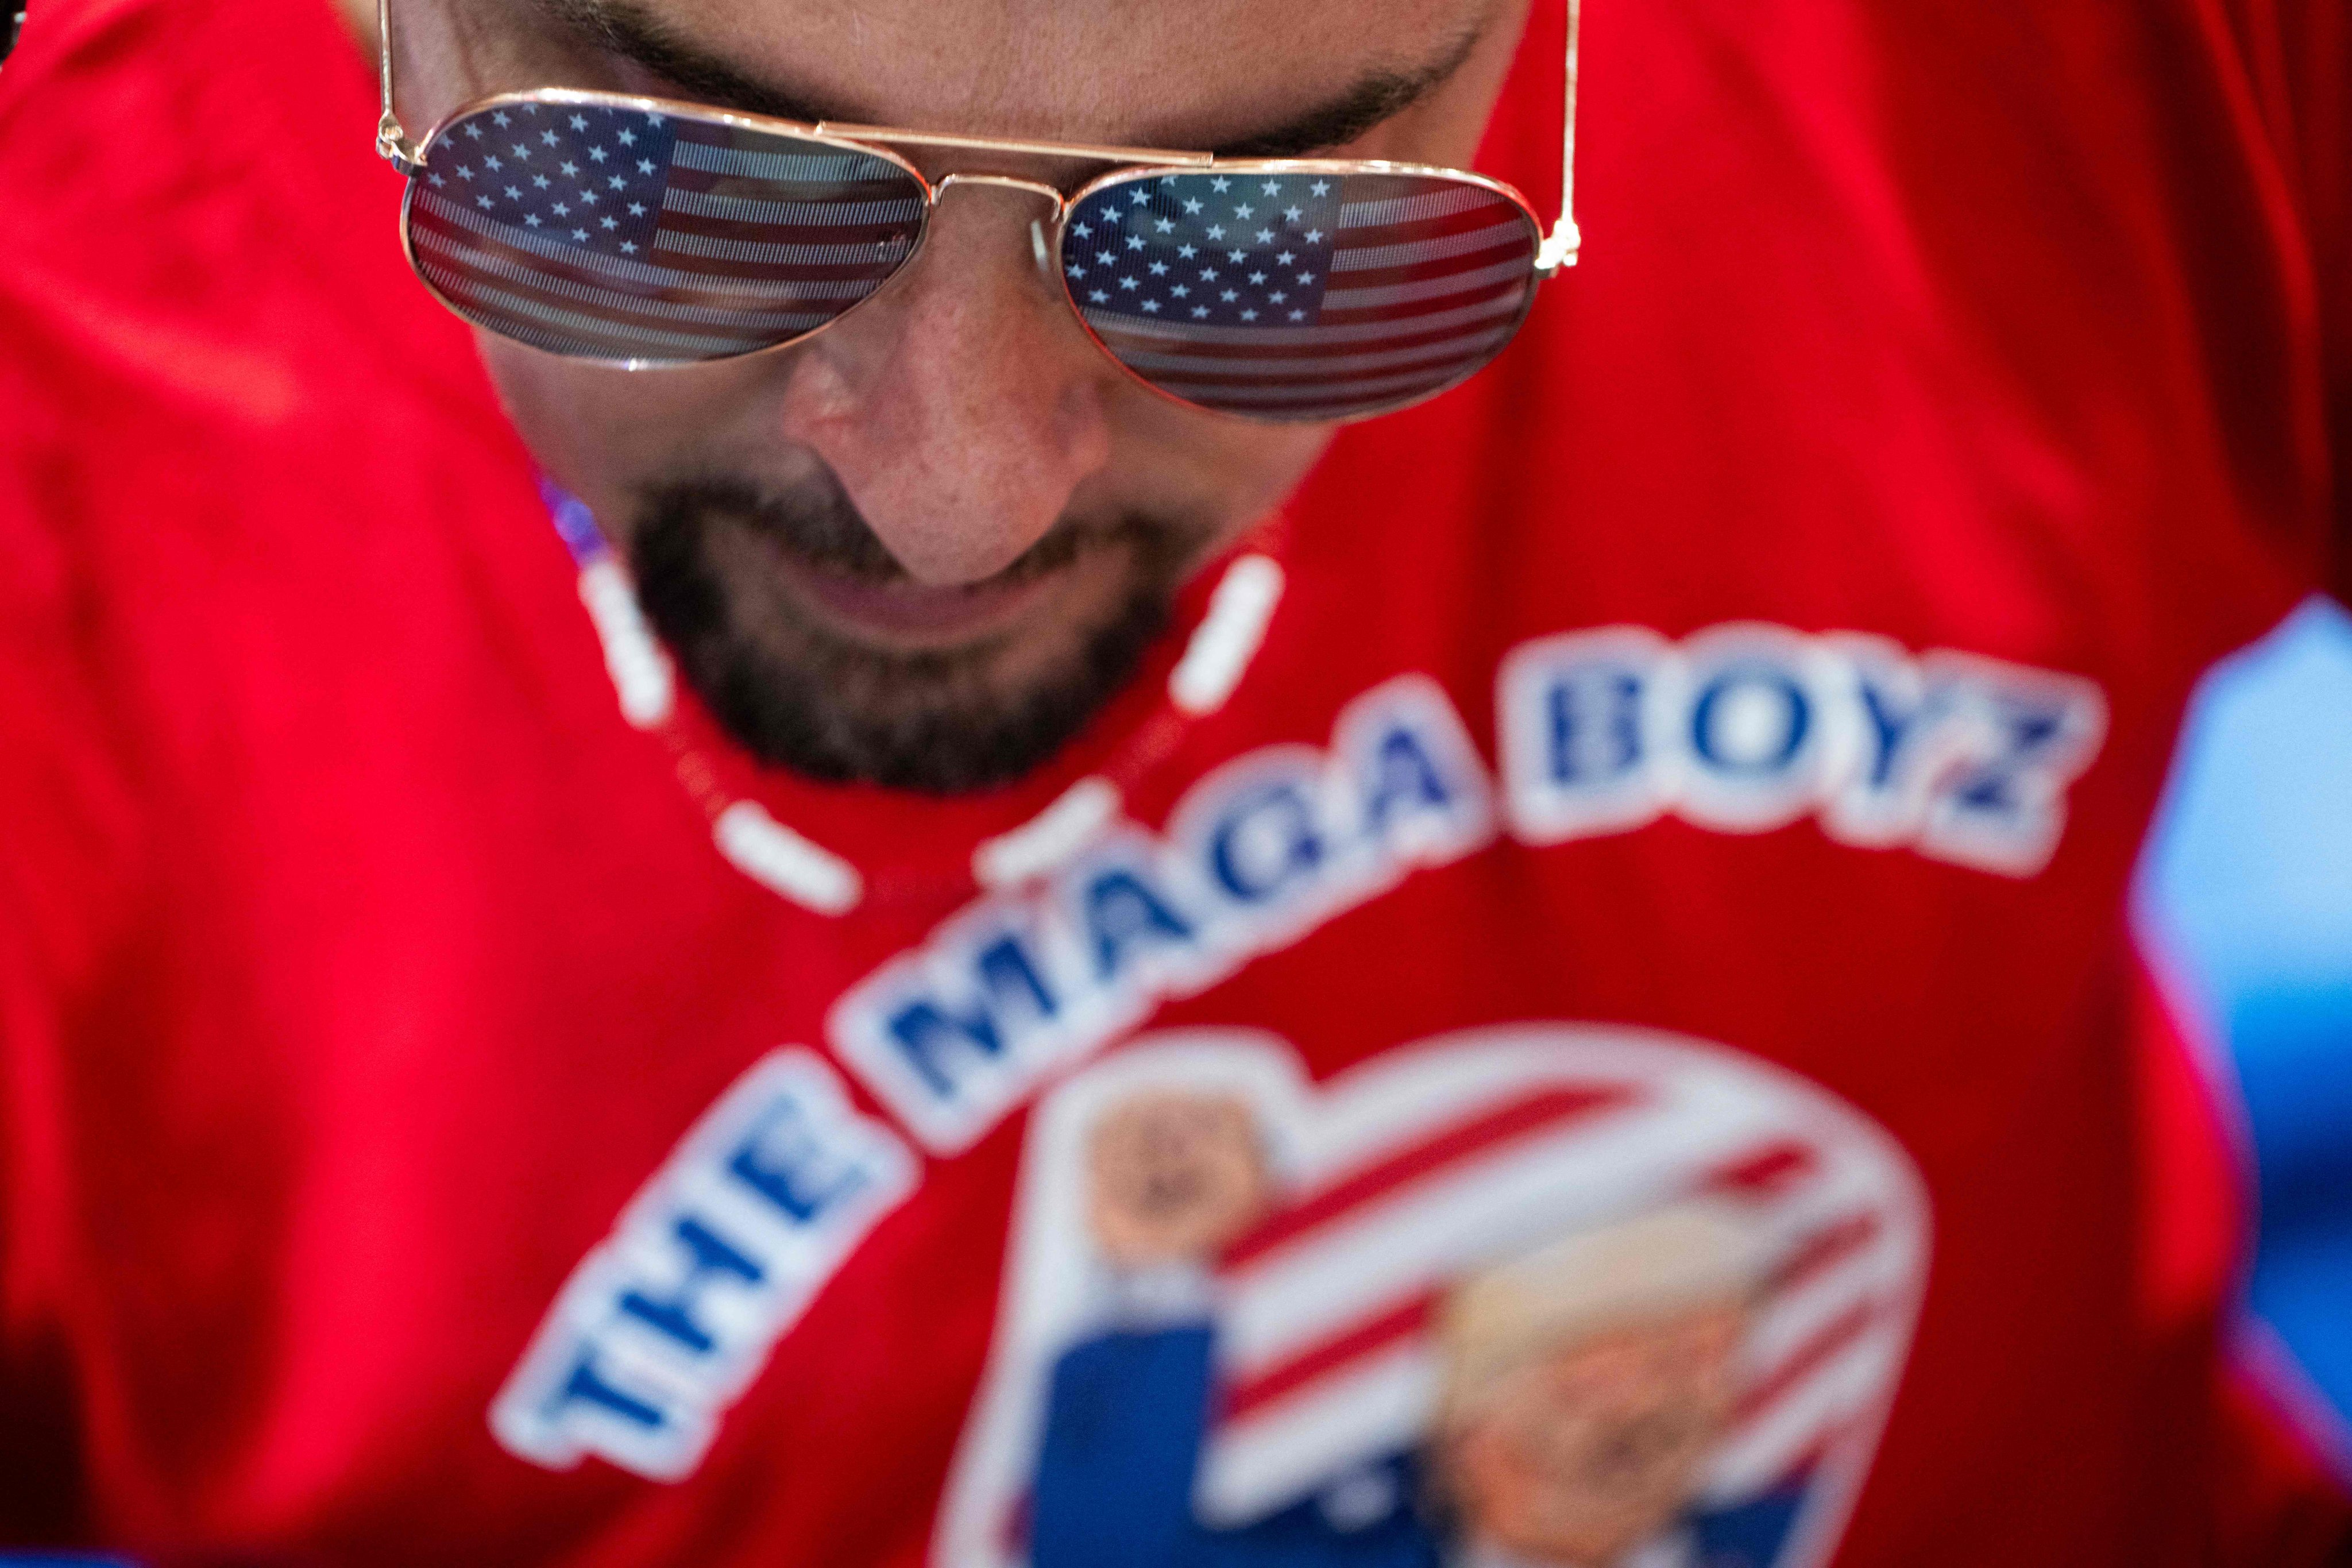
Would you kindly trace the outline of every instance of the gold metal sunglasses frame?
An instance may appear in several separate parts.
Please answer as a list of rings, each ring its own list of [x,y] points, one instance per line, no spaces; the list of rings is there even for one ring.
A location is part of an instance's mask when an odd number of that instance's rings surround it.
[[[444,129],[470,115],[511,103],[587,105],[688,117],[764,134],[791,137],[882,159],[905,171],[924,195],[924,216],[914,244],[883,288],[903,276],[919,253],[933,211],[949,189],[961,185],[1004,189],[1044,198],[1053,206],[1050,243],[1043,219],[1032,220],[1030,236],[1040,269],[1061,273],[1063,237],[1071,214],[1099,189],[1143,177],[1190,172],[1367,174],[1447,178],[1490,190],[1517,205],[1540,237],[1531,270],[1538,284],[1576,263],[1581,243],[1573,206],[1580,0],[1565,0],[1564,100],[1559,216],[1547,236],[1530,203],[1508,183],[1465,169],[1379,160],[1222,159],[1209,152],[953,134],[906,128],[837,121],[803,122],[721,110],[687,100],[552,87],[499,94],[463,104],[437,121],[420,144],[411,138],[394,111],[390,0],[376,0],[380,64],[381,113],[376,134],[376,152],[411,180],[425,172],[430,150]],[[1066,195],[1055,185],[990,170],[954,170],[932,181],[893,149],[899,146],[1119,165]],[[845,319],[875,296],[870,294],[829,321],[771,345],[716,360],[614,359],[566,356],[632,369],[684,368],[799,345]],[[1124,363],[1095,332],[1064,289],[1074,317],[1097,348],[1140,384],[1187,407],[1223,413],[1162,390]],[[1441,387],[1386,407],[1339,416],[1352,421],[1421,400]]]

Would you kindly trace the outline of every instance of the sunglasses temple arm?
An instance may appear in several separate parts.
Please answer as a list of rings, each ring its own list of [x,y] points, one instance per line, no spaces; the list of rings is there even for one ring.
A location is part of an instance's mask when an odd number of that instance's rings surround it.
[[[380,61],[381,112],[376,136],[376,150],[379,155],[394,164],[403,174],[413,174],[424,165],[423,152],[409,137],[394,110],[393,48],[390,32],[389,0],[377,0],[376,6]]]
[[[1539,274],[1548,278],[1561,268],[1576,265],[1581,237],[1574,217],[1574,179],[1580,33],[1580,0],[1565,0],[1566,30],[1561,195],[1559,217],[1550,235],[1541,243],[1535,264]]]

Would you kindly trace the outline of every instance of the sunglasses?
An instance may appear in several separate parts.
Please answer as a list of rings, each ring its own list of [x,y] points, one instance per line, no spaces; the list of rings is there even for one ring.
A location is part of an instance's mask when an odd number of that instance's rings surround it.
[[[937,205],[958,185],[1008,188],[1051,205],[1051,219],[1031,223],[1032,247],[1092,342],[1138,382],[1186,405],[1265,422],[1331,422],[1371,417],[1436,395],[1491,363],[1523,322],[1538,284],[1578,258],[1572,191],[1579,4],[1568,0],[1561,216],[1548,237],[1529,203],[1507,184],[1465,170],[1370,160],[1225,159],[1205,153],[964,136],[842,122],[807,124],[652,98],[555,88],[502,94],[461,107],[415,144],[394,114],[389,0],[378,0],[383,108],[377,151],[407,175],[401,231],[411,266],[440,301],[474,325],[547,353],[637,370],[726,360],[802,342],[870,300],[916,259]],[[976,160],[1042,158],[1112,165],[1074,191],[982,167],[929,179],[898,152],[903,146],[971,154]]]

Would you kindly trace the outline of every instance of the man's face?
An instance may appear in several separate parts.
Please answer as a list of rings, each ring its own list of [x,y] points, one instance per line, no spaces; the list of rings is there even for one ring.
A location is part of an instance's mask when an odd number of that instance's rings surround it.
[[[1471,1533],[1539,1563],[1607,1564],[1667,1526],[1688,1500],[1697,1463],[1721,1431],[1734,1394],[1732,1363],[1745,1319],[1738,1304],[1724,1303],[1563,1345],[1521,1367],[1470,1412],[1447,1442],[1448,1470]]]
[[[634,373],[570,362],[481,333],[484,360],[524,438],[552,477],[586,500],[631,560],[649,614],[721,722],[757,756],[808,773],[940,792],[978,788],[1016,776],[1045,758],[1126,680],[1183,579],[1284,497],[1329,441],[1330,426],[1257,426],[1176,405],[1133,383],[1087,341],[1056,283],[1034,260],[1029,224],[1053,217],[1042,196],[963,184],[945,195],[916,261],[871,301],[804,344],[711,366]],[[981,134],[1287,155],[1369,156],[1461,166],[1471,160],[1524,18],[1524,0],[393,0],[404,115],[421,125],[488,91],[564,85],[650,93],[753,110]],[[951,169],[1010,174],[1073,191],[1102,164],[905,150],[933,180]]]

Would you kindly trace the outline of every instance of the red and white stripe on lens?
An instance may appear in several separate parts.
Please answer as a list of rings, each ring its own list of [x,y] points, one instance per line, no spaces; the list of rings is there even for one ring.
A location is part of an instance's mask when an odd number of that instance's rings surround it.
[[[1734,1205],[1769,1263],[1743,1353],[1743,1393],[1730,1430],[1710,1453],[1702,1494],[1745,1498],[1802,1470],[1854,1423],[1870,1420],[1906,1348],[1922,1237],[1872,1155],[1838,1138],[1807,1138],[1708,1079],[1596,1077],[1517,1083],[1489,1100],[1434,1100],[1413,1133],[1336,1169],[1228,1253],[1222,1273],[1220,1341],[1223,1414],[1204,1453],[1197,1501],[1207,1521],[1234,1526],[1265,1517],[1386,1456],[1420,1446],[1430,1429],[1441,1379],[1434,1321],[1446,1286],[1524,1236],[1657,1201],[1660,1166],[1684,1168],[1679,1192]]]
[[[877,289],[912,252],[926,206],[919,184],[898,164],[867,153],[633,108],[550,100],[515,100],[467,112],[437,132],[409,193],[406,225],[412,257],[421,276],[460,313],[499,332],[557,353],[627,362],[687,362],[735,355],[782,342],[823,326]]]
[[[1323,419],[1366,414],[1423,398],[1467,376],[1495,356],[1516,331],[1534,292],[1538,229],[1521,205],[1497,190],[1452,175],[1223,169],[1194,174],[1137,176],[1091,192],[1072,214],[1062,242],[1065,284],[1085,321],[1118,360],[1160,391],[1205,406],[1266,419]]]

